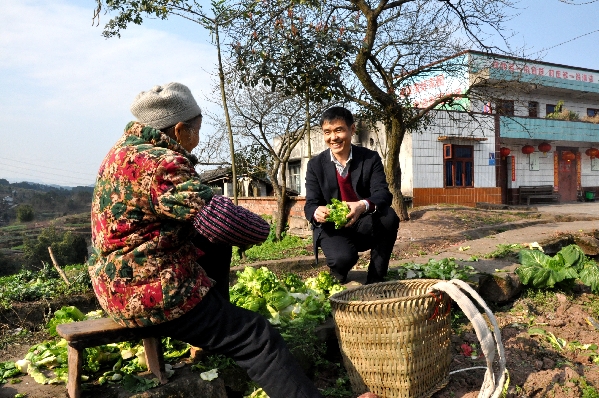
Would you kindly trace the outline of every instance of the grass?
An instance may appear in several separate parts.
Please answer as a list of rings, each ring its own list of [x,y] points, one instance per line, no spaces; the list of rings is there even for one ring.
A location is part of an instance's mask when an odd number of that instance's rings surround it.
[[[510,255],[517,254],[520,250],[524,248],[524,246],[520,244],[498,244],[496,250],[492,252],[485,255],[484,258],[504,258]]]
[[[26,225],[22,224],[13,224],[15,225],[11,225],[0,228],[0,231],[7,232],[11,232],[21,230],[26,228]]]
[[[235,249],[231,265],[234,266],[244,263],[278,259],[310,255],[314,253],[306,248],[312,246],[312,238],[301,238],[296,236],[286,235],[281,241],[268,240],[260,245],[256,245],[245,251],[246,260],[241,260]]]
[[[583,304],[595,318],[599,317],[599,297],[596,295],[588,295],[588,298],[590,298],[590,301],[587,301]]]
[[[559,302],[555,291],[550,290],[532,289],[529,288],[525,290],[522,296],[524,302],[530,301],[536,309],[542,313],[550,313],[554,312],[557,307],[559,307]]]

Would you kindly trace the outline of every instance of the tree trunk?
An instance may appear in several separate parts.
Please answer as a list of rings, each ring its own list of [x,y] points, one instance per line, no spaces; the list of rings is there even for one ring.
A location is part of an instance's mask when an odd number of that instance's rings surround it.
[[[220,88],[223,107],[229,138],[229,142],[231,161],[232,183],[233,199],[235,206],[238,202],[237,181],[235,159],[235,155],[233,135],[226,97],[225,80],[221,57],[221,53],[219,35],[219,26],[216,22],[214,26],[216,44],[217,50],[218,68]]]
[[[282,166],[283,168],[286,163],[275,161],[272,167],[269,171],[270,178],[273,183],[273,190],[277,203],[277,209],[274,215],[276,241],[281,241],[283,233],[287,224],[287,216],[286,207],[287,201],[286,188],[286,184],[279,184],[279,171]],[[285,178],[286,174],[284,170],[280,170],[281,178]]]
[[[405,134],[405,128],[402,123],[400,118],[396,117],[391,117],[385,124],[385,131],[387,142],[388,153],[385,163],[385,172],[390,191],[393,195],[392,207],[395,210],[401,221],[406,221],[410,219],[403,199],[401,188],[401,169],[399,161],[400,148]]]
[[[275,230],[276,236],[279,241],[282,239],[283,232],[285,231],[287,223],[287,213],[286,209],[287,199],[286,194],[282,194],[277,200],[276,228]]]
[[[306,124],[307,146],[307,157],[309,161],[311,158],[311,132],[310,117],[309,98],[307,94],[306,97]]]

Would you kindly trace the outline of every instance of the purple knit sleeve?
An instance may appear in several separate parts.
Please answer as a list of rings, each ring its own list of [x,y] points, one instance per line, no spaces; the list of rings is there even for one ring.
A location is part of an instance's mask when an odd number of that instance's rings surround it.
[[[237,246],[242,246],[264,242],[269,234],[270,228],[269,224],[260,216],[240,206],[236,206],[229,198],[222,196],[214,196],[208,205],[202,207],[195,217],[193,223],[196,231],[214,243],[224,243]]]

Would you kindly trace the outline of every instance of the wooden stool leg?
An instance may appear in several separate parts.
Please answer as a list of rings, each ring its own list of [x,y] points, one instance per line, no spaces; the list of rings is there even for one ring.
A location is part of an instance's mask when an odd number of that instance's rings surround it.
[[[82,369],[83,359],[83,352],[69,345],[68,348],[68,374],[67,391],[70,398],[80,398],[81,394],[81,385],[80,387]]]
[[[150,338],[144,338],[143,341],[148,369],[157,377],[161,384],[165,384],[168,382],[164,368],[164,361],[162,353],[162,349],[160,339],[152,337]]]

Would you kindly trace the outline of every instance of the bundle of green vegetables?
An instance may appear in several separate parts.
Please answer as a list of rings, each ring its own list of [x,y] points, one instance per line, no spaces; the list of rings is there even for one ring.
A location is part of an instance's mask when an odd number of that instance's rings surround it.
[[[309,278],[304,282],[295,274],[289,273],[279,280],[276,275],[265,267],[258,269],[251,267],[246,267],[243,272],[237,272],[238,281],[230,290],[230,299],[233,304],[264,315],[272,324],[276,325],[300,319],[312,319],[321,322],[330,314],[330,304],[328,300],[329,296],[345,289],[327,272],[321,272],[317,277]]]
[[[329,214],[326,219],[327,221],[335,223],[335,228],[339,229],[345,226],[348,222],[347,215],[349,214],[350,210],[346,202],[345,201],[341,201],[335,198],[332,198],[331,203],[325,206],[330,210]]]

